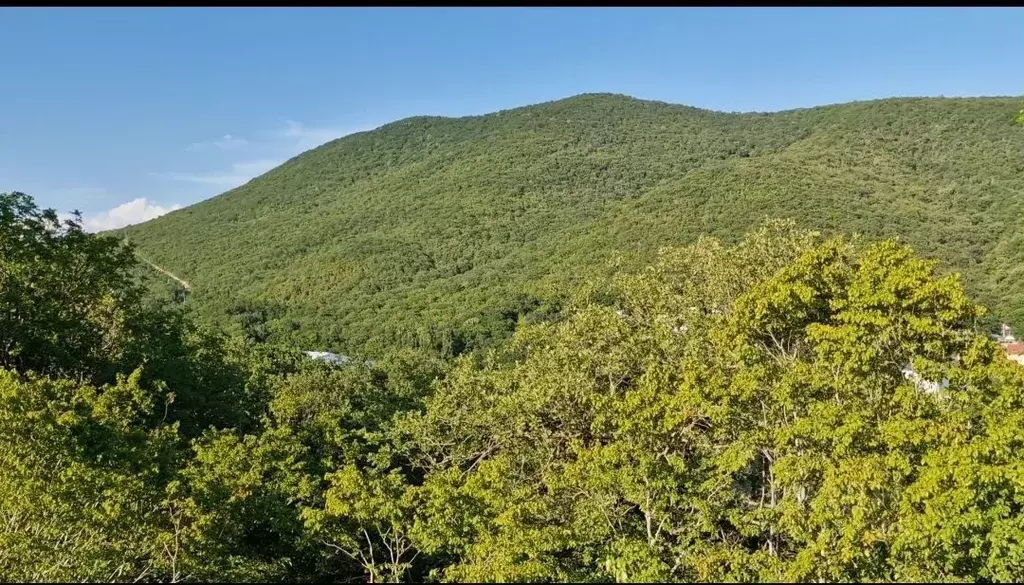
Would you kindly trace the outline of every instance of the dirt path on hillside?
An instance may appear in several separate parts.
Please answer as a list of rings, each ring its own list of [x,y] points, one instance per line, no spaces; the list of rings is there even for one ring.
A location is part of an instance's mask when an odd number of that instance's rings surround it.
[[[139,258],[156,270],[181,284],[186,292],[191,292],[191,287],[189,283],[140,255],[136,254]]]

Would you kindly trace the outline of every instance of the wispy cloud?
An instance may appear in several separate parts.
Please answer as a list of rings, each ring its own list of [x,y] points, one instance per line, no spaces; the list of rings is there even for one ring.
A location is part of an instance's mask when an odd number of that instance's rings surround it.
[[[249,143],[245,138],[234,136],[230,134],[226,134],[217,140],[198,142],[192,144],[186,148],[187,151],[198,152],[214,150],[235,150],[249,145]]]
[[[328,127],[318,128],[307,127],[302,123],[287,119],[285,129],[278,134],[282,138],[293,142],[298,150],[295,154],[305,151],[346,135],[365,130],[366,128],[351,129],[333,128]]]
[[[284,128],[265,134],[258,140],[250,140],[227,134],[217,140],[195,143],[186,148],[190,151],[214,153],[228,151],[247,152],[249,157],[230,164],[226,169],[210,172],[172,172],[150,173],[151,176],[177,181],[214,186],[223,189],[230,189],[244,184],[250,180],[278,166],[290,158],[337,138],[353,133],[370,129],[369,127],[348,128],[330,127],[310,127],[293,120],[286,120]]]
[[[83,230],[90,232],[97,232],[115,229],[129,225],[144,222],[181,208],[180,204],[175,204],[168,207],[163,207],[145,198],[138,198],[131,201],[124,203],[104,212],[84,215],[82,219]]]
[[[283,160],[277,159],[260,159],[262,160],[245,161],[234,163],[226,170],[207,173],[150,173],[154,176],[173,180],[211,185],[228,188],[233,188],[244,184],[250,180],[282,164]]]

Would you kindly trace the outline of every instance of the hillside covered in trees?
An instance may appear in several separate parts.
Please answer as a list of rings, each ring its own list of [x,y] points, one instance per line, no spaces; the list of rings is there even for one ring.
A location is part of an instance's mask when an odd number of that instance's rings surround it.
[[[1010,123],[1020,104],[1015,98],[889,99],[775,113],[728,114],[608,94],[592,94],[465,119],[416,117],[339,139],[307,152],[235,190],[122,232],[146,257],[192,284],[190,300],[209,321],[244,326],[253,337],[296,341],[305,347],[377,354],[391,347],[414,346],[452,355],[508,336],[520,319],[536,320],[555,310],[585,276],[636,270],[652,261],[661,246],[689,244],[704,233],[732,243],[766,218],[793,218],[800,227],[879,238],[897,235],[924,255],[942,260],[940,269],[961,272],[968,292],[993,310],[993,316],[1024,329],[1024,131]]]
[[[986,312],[968,297],[959,279],[897,241],[830,237],[781,220],[760,224],[730,244],[711,236],[661,251],[642,269],[589,277],[558,308],[518,324],[511,339],[450,359],[405,348],[338,367],[310,360],[294,349],[196,323],[187,306],[153,302],[132,249],[115,238],[90,235],[20,193],[0,194],[0,582],[395,582],[1021,581],[1024,577],[1024,373],[981,328]]]

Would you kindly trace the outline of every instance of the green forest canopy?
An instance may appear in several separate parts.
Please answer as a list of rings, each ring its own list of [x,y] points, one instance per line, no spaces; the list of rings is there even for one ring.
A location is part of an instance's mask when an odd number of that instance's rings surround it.
[[[705,233],[733,243],[768,216],[792,218],[802,227],[878,238],[896,236],[963,276],[968,292],[993,310],[993,317],[1024,329],[1024,132],[1010,124],[1020,100],[1007,98],[898,98],[771,113],[729,114],[608,94],[594,94],[468,118],[415,117],[326,143],[225,194],[121,232],[151,260],[192,284],[190,299],[207,321],[243,326],[254,338],[294,341],[305,348],[377,355],[392,347],[427,347],[449,355],[509,336],[519,318],[537,319],[556,309],[585,277],[637,270],[654,260],[659,247],[689,244]]]
[[[712,236],[660,251],[647,267],[588,279],[552,313],[517,327],[511,340],[443,362],[430,352],[394,350],[374,362],[331,368],[284,347],[199,326],[181,306],[151,303],[143,293],[132,249],[37,209],[28,195],[0,194],[0,545],[0,578],[5,581],[603,581],[1021,581],[1024,577],[1024,373],[980,327],[986,311],[971,301],[958,279],[895,240],[851,240],[800,229],[793,221],[769,221],[730,245]],[[52,351],[72,339],[75,351]]]

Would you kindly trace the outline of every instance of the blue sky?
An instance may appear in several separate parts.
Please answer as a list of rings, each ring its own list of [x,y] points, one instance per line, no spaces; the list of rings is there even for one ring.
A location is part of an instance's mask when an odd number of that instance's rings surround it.
[[[769,111],[891,96],[1021,95],[1020,57],[1024,52],[1024,9],[740,9],[544,9],[341,9],[134,9],[0,9],[0,191],[20,190],[34,195],[40,204],[66,211],[81,209],[94,230],[135,221],[221,193],[297,154],[333,138],[413,115],[472,115],[590,92],[611,92],[726,111]]]

